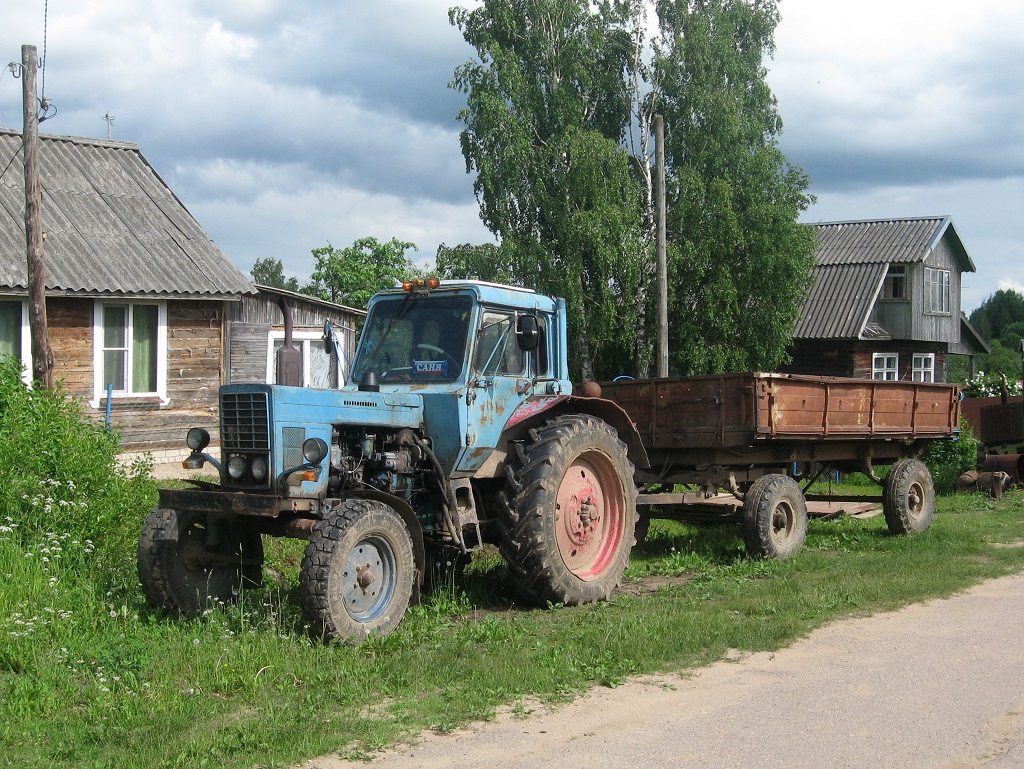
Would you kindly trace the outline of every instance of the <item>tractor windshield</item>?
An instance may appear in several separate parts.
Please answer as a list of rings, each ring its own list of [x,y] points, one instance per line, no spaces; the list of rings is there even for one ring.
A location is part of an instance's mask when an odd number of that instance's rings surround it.
[[[379,382],[447,382],[456,380],[464,369],[468,331],[473,302],[469,296],[420,296],[408,294],[403,297],[387,298],[374,304],[367,319],[353,368],[353,380],[359,383],[366,372],[376,372]]]

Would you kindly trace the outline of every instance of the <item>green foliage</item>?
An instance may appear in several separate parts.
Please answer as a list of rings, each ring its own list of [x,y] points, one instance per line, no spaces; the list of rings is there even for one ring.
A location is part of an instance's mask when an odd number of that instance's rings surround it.
[[[983,337],[989,341],[1000,339],[1010,325],[1024,323],[1024,295],[1012,289],[1000,289],[984,300],[980,306],[972,312],[969,319],[972,324]],[[1006,346],[1017,349],[1019,345],[1019,339]]]
[[[393,238],[385,243],[372,236],[358,239],[351,246],[342,249],[336,248],[330,244],[312,251],[316,261],[310,284],[302,289],[304,293],[329,301],[357,308],[365,308],[370,298],[379,291],[392,288],[403,281],[419,274],[406,253],[417,248],[415,244]]]
[[[771,55],[778,12],[775,3],[750,3],[743,0],[713,0],[693,4],[683,0],[658,4],[664,36],[654,63],[664,77],[662,103],[669,132],[666,151],[672,170],[668,224],[672,247],[671,345],[674,370],[686,374],[775,369],[783,360],[809,281],[815,243],[811,229],[795,222],[812,200],[805,192],[809,181],[802,171],[789,165],[777,145],[781,124],[762,60]]]
[[[944,494],[952,493],[955,489],[955,481],[963,473],[973,469],[977,466],[978,443],[967,420],[961,419],[959,435],[955,438],[930,442],[921,458],[930,470],[937,493]]]
[[[484,223],[501,239],[506,264],[504,274],[545,292],[567,298],[573,375],[587,379],[624,373],[634,355],[622,358],[622,327],[643,331],[647,325],[645,303],[635,301],[650,278],[650,270],[642,268],[645,251],[639,225],[643,217],[641,190],[629,156],[619,143],[629,122],[630,106],[621,81],[632,51],[622,44],[622,4],[602,3],[595,7],[582,0],[490,0],[472,11],[455,7],[449,16],[480,57],[458,68],[451,86],[467,94],[467,108],[459,114],[466,127],[460,138],[468,170],[477,174],[474,183]]]
[[[302,548],[292,540],[268,549],[267,588],[243,592],[238,603],[192,619],[160,616],[143,606],[128,553],[114,568],[103,568],[83,542],[58,529],[40,539],[23,536],[19,527],[0,527],[0,766],[64,768],[74,767],[165,768],[292,766],[331,752],[359,760],[431,728],[441,732],[473,720],[489,719],[501,706],[519,702],[518,713],[568,699],[594,685],[615,686],[630,675],[686,669],[721,659],[728,649],[775,650],[833,619],[864,615],[958,592],[985,578],[1015,573],[1024,568],[1024,548],[1004,546],[1024,540],[1020,491],[995,501],[979,494],[940,498],[933,530],[915,537],[890,537],[882,517],[811,522],[805,551],[788,561],[755,561],[745,556],[738,526],[700,526],[655,520],[645,543],[634,550],[622,593],[599,605],[524,611],[509,589],[505,566],[490,550],[473,559],[464,577],[452,575],[410,611],[397,633],[356,646],[325,646],[306,637],[294,596],[295,565]],[[123,520],[127,535],[136,537],[140,521]]]
[[[1021,349],[1021,344],[1024,343],[1024,320],[1010,323],[1004,326],[998,340],[1003,347],[1019,354]]]
[[[990,373],[982,371],[975,377],[966,379],[964,383],[964,397],[994,397],[1001,396],[1005,390],[1005,394],[1009,396],[1022,394],[1022,381],[1005,378],[998,373]]]
[[[807,286],[815,242],[811,231],[795,221],[810,202],[805,174],[788,164],[776,144],[781,126],[761,61],[772,52],[776,3],[733,0],[659,2],[657,36],[647,43],[647,5],[639,0],[592,3],[581,0],[488,0],[471,11],[455,7],[449,15],[479,56],[456,70],[452,86],[467,94],[461,146],[476,189],[484,223],[508,248],[503,273],[568,301],[573,376],[585,378],[648,374],[654,333],[654,222],[648,135],[652,113],[663,110],[667,120],[672,343],[675,374],[774,367],[782,360]],[[623,143],[639,131],[639,146]],[[654,58],[644,61],[653,44]]]
[[[12,357],[0,356],[0,466],[4,475],[0,490],[0,521],[15,527],[25,540],[42,540],[57,531],[81,542],[91,541],[98,559],[106,563],[115,561],[131,549],[137,534],[127,533],[142,520],[154,501],[154,489],[145,462],[123,469],[117,465],[118,437],[87,417],[81,405],[58,386],[52,389],[28,389],[22,381],[20,364]]]
[[[294,277],[285,277],[283,270],[283,264],[281,260],[268,257],[256,260],[250,272],[253,283],[298,292],[300,288],[298,279]]]
[[[985,372],[984,376],[993,377],[996,381],[1000,380],[1000,375],[1004,376],[1011,382],[1019,382],[1022,375],[1022,359],[1019,350],[1019,340],[1014,347],[1004,346],[1003,342],[998,339],[994,339],[989,342],[991,353],[979,353],[977,357],[977,365],[980,371]]]
[[[445,279],[480,280],[512,285],[525,283],[514,272],[516,266],[515,261],[511,256],[511,249],[507,244],[499,245],[488,243],[478,245],[464,244],[450,247],[442,242],[438,247],[435,259],[435,269],[437,277]]]

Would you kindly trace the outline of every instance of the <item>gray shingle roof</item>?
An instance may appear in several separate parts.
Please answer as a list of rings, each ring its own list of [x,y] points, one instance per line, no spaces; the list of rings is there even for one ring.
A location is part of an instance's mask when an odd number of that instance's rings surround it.
[[[76,295],[145,295],[206,299],[229,298],[255,291],[250,282],[218,248],[141,154],[138,144],[54,136],[41,136],[40,153],[46,290]],[[25,249],[23,160],[20,131],[0,130],[0,288],[19,290],[27,287]]]
[[[855,339],[873,335],[866,325],[890,263],[921,263],[943,239],[947,238],[951,249],[962,271],[973,272],[975,267],[948,217],[923,217],[919,218],[824,223],[816,225],[819,245],[815,254],[814,283],[803,306],[794,334],[794,338],[829,339]]]

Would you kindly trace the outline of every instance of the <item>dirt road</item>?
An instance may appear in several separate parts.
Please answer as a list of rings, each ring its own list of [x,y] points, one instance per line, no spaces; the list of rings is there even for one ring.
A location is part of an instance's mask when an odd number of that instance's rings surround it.
[[[639,681],[614,689],[601,689],[553,713],[538,712],[523,720],[506,715],[452,735],[424,735],[415,745],[383,755],[369,765],[372,769],[538,769],[542,767],[723,769],[737,767],[802,769],[851,768],[1006,769],[1024,767],[1024,578],[1024,574],[985,583],[955,598],[912,606],[898,612],[833,624],[779,652],[754,655],[683,674]],[[304,764],[304,769],[336,769],[369,766],[326,757]]]

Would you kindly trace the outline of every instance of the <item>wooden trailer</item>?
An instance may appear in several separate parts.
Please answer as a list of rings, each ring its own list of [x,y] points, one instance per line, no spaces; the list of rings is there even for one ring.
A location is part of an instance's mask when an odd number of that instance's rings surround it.
[[[846,502],[881,501],[889,529],[898,534],[928,529],[934,510],[934,488],[928,468],[917,459],[929,441],[957,435],[960,415],[960,390],[954,385],[761,373],[736,374],[649,380],[623,380],[601,385],[601,397],[619,404],[634,423],[648,456],[647,466],[636,468],[641,535],[647,519],[660,517],[691,520],[742,518],[748,550],[764,557],[785,557],[800,549],[806,533],[807,506],[805,492],[815,480],[831,470],[860,471],[881,486],[881,497],[833,496],[829,499]],[[892,465],[884,479],[875,474],[876,465]]]

